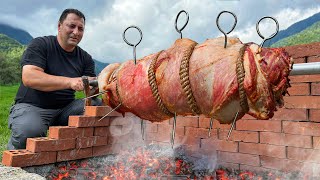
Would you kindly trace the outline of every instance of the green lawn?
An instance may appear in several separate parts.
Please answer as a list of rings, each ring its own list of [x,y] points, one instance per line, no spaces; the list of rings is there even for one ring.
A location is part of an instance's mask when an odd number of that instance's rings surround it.
[[[6,151],[6,147],[10,133],[10,131],[8,128],[8,117],[9,109],[14,100],[14,98],[18,89],[19,85],[15,85],[13,86],[0,86],[0,163],[2,160],[2,154],[5,149]],[[83,93],[81,92],[77,92],[76,94],[76,98],[80,98],[84,97]]]
[[[9,109],[14,100],[14,98],[19,86],[17,85],[13,85],[15,86],[0,86],[0,160],[2,160],[2,153],[6,148],[6,147],[10,133],[9,129],[8,128],[8,123],[7,119],[8,117]]]

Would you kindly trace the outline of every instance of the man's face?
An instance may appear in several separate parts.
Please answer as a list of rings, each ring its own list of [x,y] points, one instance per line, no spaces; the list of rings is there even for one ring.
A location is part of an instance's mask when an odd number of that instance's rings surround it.
[[[84,19],[76,15],[77,14],[69,13],[66,18],[62,23],[60,22],[58,26],[58,39],[60,40],[59,42],[63,49],[64,49],[67,51],[72,51],[77,45],[81,40],[83,36],[85,24],[84,21]]]

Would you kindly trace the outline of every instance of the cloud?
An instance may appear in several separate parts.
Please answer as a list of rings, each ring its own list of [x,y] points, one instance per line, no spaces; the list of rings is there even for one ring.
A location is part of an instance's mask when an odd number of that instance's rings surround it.
[[[0,21],[27,30],[33,37],[48,35],[57,35],[57,21],[63,9],[72,7],[81,10],[86,16],[86,25],[85,34],[80,45],[83,49],[87,50],[94,58],[106,62],[123,62],[133,58],[132,47],[127,45],[122,38],[123,31],[130,25],[136,25],[143,31],[143,38],[141,42],[137,47],[137,58],[141,58],[148,55],[170,47],[179,36],[175,29],[174,25],[176,16],[180,10],[186,10],[189,14],[189,22],[185,29],[182,31],[183,37],[189,38],[200,43],[204,42],[207,38],[214,38],[223,34],[216,28],[216,16],[223,10],[227,10],[236,14],[238,19],[237,27],[229,36],[237,36],[244,42],[252,42],[260,43],[261,39],[257,34],[255,28],[256,23],[262,16],[272,16],[278,19],[280,25],[280,29],[284,29],[296,22],[306,18],[315,13],[320,11],[319,0],[307,0],[303,1],[295,0],[288,0],[284,1],[274,0],[262,0],[258,1],[246,0],[204,0],[200,1],[186,0],[175,1],[167,0],[163,0],[159,1],[155,0],[138,0],[134,1],[130,0],[102,0],[82,1],[78,0],[64,1],[53,1],[31,0],[27,1],[13,0],[4,0],[0,8]],[[226,31],[230,28],[234,21],[231,15],[226,14],[221,16],[220,21],[221,27]],[[127,31],[126,36],[129,41],[134,42],[139,40],[139,32],[133,29]],[[271,23],[261,23],[261,32],[268,33],[275,26]],[[186,18],[184,14],[181,14],[178,23],[178,27],[182,26]]]

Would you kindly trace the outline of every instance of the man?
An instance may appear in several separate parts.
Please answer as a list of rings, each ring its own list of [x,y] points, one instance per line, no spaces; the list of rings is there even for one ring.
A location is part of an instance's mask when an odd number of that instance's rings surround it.
[[[94,66],[94,62],[89,54],[78,46],[83,36],[85,27],[85,17],[82,12],[75,9],[65,9],[61,15],[58,24],[58,36],[47,36],[36,38],[29,44],[23,55],[21,60],[22,70],[22,83],[21,83],[15,99],[15,104],[11,107],[10,112],[8,125],[11,130],[11,136],[8,143],[8,149],[26,149],[26,139],[30,137],[38,137],[45,136],[50,125],[67,125],[69,115],[77,115],[83,113],[84,105],[84,100],[75,100],[74,95],[75,91],[83,90],[84,87],[81,76],[95,77]],[[97,100],[92,102],[92,105],[98,105],[102,102]]]

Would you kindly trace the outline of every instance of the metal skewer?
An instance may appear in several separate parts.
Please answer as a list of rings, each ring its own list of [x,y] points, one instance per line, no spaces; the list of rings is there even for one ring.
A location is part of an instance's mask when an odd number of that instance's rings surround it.
[[[213,118],[211,118],[210,121],[210,125],[208,133],[208,137],[211,137],[211,132],[213,125]]]
[[[223,33],[225,38],[224,48],[226,48],[227,44],[227,34],[228,34],[233,31],[237,23],[237,17],[234,13],[227,11],[224,11],[220,12],[216,19],[216,24],[219,30],[219,31]],[[232,15],[234,17],[235,21],[230,31],[226,32],[224,32],[221,28],[219,24],[219,20],[220,16],[224,13],[228,13]]]
[[[227,137],[227,141],[228,141],[232,131],[233,131],[235,123],[239,113],[239,109],[236,114],[232,124],[228,133]]]
[[[109,91],[110,90],[104,90],[106,91],[102,91],[96,94],[83,98],[82,97],[83,100],[95,97],[105,93]]]
[[[114,111],[119,108],[122,104],[121,102],[119,105],[118,105],[113,109],[101,118],[97,121],[100,121],[106,117]]]
[[[320,62],[315,62],[311,63],[305,63],[293,64],[292,71],[290,72],[290,76],[297,75],[307,75],[320,74]]]
[[[269,16],[266,16],[262,18],[258,21],[256,25],[256,29],[258,34],[263,40],[261,44],[260,43],[260,47],[263,47],[264,42],[267,40],[272,39],[275,35],[276,37],[276,35],[279,31],[279,25],[278,21],[274,18]],[[270,37],[266,38],[262,35],[261,34],[259,28],[259,23],[263,20],[268,18],[271,19],[276,23],[276,32],[271,35]]]
[[[128,28],[127,27],[123,33],[123,40],[129,45],[134,47],[133,50],[134,62],[136,66],[136,47],[141,41],[143,37],[143,35],[141,29],[139,27],[135,26],[131,25],[133,26],[129,26]],[[138,43],[136,44],[132,44],[127,41],[125,37],[125,34],[127,30],[131,28],[135,28],[139,31],[140,35],[140,39]],[[143,123],[144,125],[142,118],[141,120],[141,131],[143,141],[144,139],[144,128]]]
[[[175,137],[176,123],[176,112],[174,113],[173,126],[171,134],[171,143],[172,149],[173,149]]]
[[[141,41],[143,37],[143,35],[141,29],[139,27],[135,26],[131,25],[133,26],[129,26],[128,28],[127,27],[123,33],[123,39],[129,46],[133,46],[133,52],[134,62],[136,65],[136,47]],[[140,35],[140,39],[138,43],[136,44],[132,44],[127,41],[125,37],[125,34],[128,29],[130,29],[131,28],[135,28],[139,31]]]
[[[142,140],[144,140],[144,122],[141,118],[141,128]]]
[[[189,15],[185,10],[181,10],[176,17],[175,22],[175,28],[178,33],[180,33],[180,37],[182,40],[182,31],[186,26],[188,23],[189,19]],[[177,23],[178,19],[180,15],[183,11],[186,15],[187,17],[187,19],[184,25],[179,29],[178,30]]]

